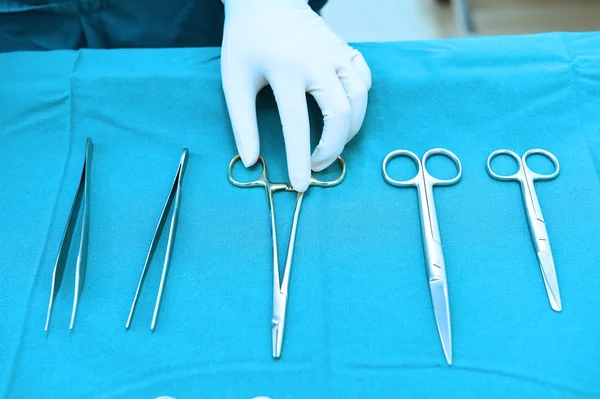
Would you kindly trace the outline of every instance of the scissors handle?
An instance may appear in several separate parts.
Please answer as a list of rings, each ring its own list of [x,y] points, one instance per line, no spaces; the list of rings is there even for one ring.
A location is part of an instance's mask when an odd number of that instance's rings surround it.
[[[430,180],[433,185],[440,185],[444,186],[453,185],[461,179],[462,175],[462,165],[458,157],[452,152],[446,149],[440,148],[435,148],[430,150],[425,153],[422,159],[423,171],[426,176],[426,180]],[[429,173],[426,164],[430,157],[440,155],[445,157],[451,160],[455,165],[457,169],[457,172],[456,176],[450,179],[440,179],[436,178]]]
[[[341,172],[339,176],[335,179],[326,181],[318,179],[311,175],[310,186],[323,187],[332,187],[340,184],[344,180],[346,173],[346,167],[345,162],[342,157],[338,157],[337,160],[341,168]]]
[[[551,180],[557,177],[560,171],[560,165],[558,160],[553,154],[548,151],[541,149],[530,149],[523,155],[522,160],[523,166],[525,167],[527,175],[531,177],[534,180]],[[527,164],[527,159],[532,155],[541,155],[545,157],[551,161],[554,167],[554,171],[549,174],[542,174],[532,171]]]
[[[387,155],[384,159],[382,167],[384,178],[385,181],[389,184],[396,187],[411,187],[419,185],[419,178],[422,173],[421,161],[416,154],[410,151],[406,150],[394,150]],[[414,162],[417,167],[417,171],[416,175],[412,178],[407,180],[397,180],[390,177],[387,170],[389,162],[394,159],[400,157],[405,157],[410,159]]]
[[[559,163],[556,157],[551,153],[542,149],[533,149],[529,150],[520,158],[515,152],[504,149],[493,151],[489,156],[487,162],[487,171],[494,179],[501,180],[513,180],[520,181],[525,177],[531,178],[533,180],[550,180],[558,176],[560,169]],[[513,175],[504,175],[494,172],[491,164],[494,158],[501,155],[505,155],[509,156],[515,160],[518,166],[518,170]],[[527,164],[527,159],[532,155],[541,155],[550,160],[553,164],[555,169],[553,173],[549,174],[540,174],[532,171]]]
[[[520,157],[514,152],[509,150],[504,149],[500,149],[492,152],[488,157],[487,162],[487,170],[489,175],[493,178],[497,180],[503,181],[510,180],[514,180],[521,181],[522,165],[522,161]],[[493,169],[491,165],[493,159],[501,155],[505,155],[510,157],[514,159],[518,166],[518,170],[514,174],[510,175],[504,175],[496,173]]]
[[[268,185],[267,172],[267,167],[265,162],[263,158],[259,154],[258,161],[262,166],[262,171],[258,178],[252,181],[244,182],[237,181],[233,176],[233,167],[241,158],[239,154],[232,159],[229,165],[228,172],[228,177],[230,182],[235,186],[245,188],[250,187],[254,187],[259,186],[264,187]]]
[[[451,185],[456,183],[462,177],[462,166],[460,161],[455,154],[448,150],[440,148],[435,148],[426,152],[421,161],[417,155],[407,150],[396,150],[389,153],[383,161],[383,169],[384,179],[391,185],[398,187],[409,187],[416,186],[423,181],[422,175],[433,185]],[[436,155],[441,155],[446,157],[453,161],[457,169],[457,175],[450,179],[439,179],[434,177],[427,171],[426,164],[429,158]],[[391,178],[387,171],[387,165],[392,159],[403,156],[409,158],[417,165],[417,174],[411,179],[402,181]]]

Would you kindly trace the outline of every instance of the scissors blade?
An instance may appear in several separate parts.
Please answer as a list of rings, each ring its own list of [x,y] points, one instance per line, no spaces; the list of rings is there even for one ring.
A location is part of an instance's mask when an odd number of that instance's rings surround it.
[[[273,302],[272,332],[272,354],[275,359],[279,359],[281,355],[282,347],[284,336],[287,301],[287,295],[279,291],[279,292],[274,293]]]
[[[448,364],[452,366],[452,342],[451,333],[450,314],[449,307],[448,290],[446,281],[442,279],[431,279],[429,283],[430,290],[434,311],[437,326],[444,353]]]
[[[550,251],[539,251],[537,254],[540,268],[542,272],[544,282],[552,309],[558,312],[562,311],[562,306],[556,272],[552,254]]]

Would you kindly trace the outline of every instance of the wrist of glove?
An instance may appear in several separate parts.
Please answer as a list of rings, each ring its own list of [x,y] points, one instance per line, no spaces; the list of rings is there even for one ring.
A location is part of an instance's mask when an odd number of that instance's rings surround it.
[[[256,111],[256,94],[269,83],[273,91],[282,123],[290,181],[295,190],[303,192],[309,186],[311,170],[320,171],[331,165],[359,130],[364,120],[371,83],[370,71],[362,55],[338,37],[308,5],[307,0],[225,0],[225,22],[221,64],[223,87],[237,148],[244,165],[248,167],[256,162],[260,153]],[[321,109],[324,119],[324,126],[321,139],[314,152],[310,155],[310,128],[305,92],[313,96]]]

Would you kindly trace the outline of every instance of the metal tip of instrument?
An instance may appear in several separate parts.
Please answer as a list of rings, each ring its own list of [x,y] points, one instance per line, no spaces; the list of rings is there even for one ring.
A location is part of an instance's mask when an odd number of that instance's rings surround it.
[[[74,326],[75,320],[76,315],[78,307],[80,295],[81,294],[83,281],[80,270],[82,268],[81,255],[79,260],[78,260],[76,273],[74,297],[70,323],[69,329],[72,330]],[[80,250],[80,255],[83,251],[87,251],[87,249],[83,249],[83,245]],[[85,220],[83,229],[87,228]],[[86,246],[88,244],[81,244]]]
[[[449,346],[444,345],[444,343],[442,344],[443,346],[445,357],[449,366],[453,365],[452,364],[452,346],[451,341],[448,341],[447,344]]]
[[[47,332],[49,329],[49,325],[51,316],[52,304],[52,300],[49,305],[45,326],[45,329],[43,329]]]
[[[129,316],[125,326],[126,331],[127,330],[129,330],[131,323],[131,316]]]
[[[150,328],[151,331],[154,331],[156,326],[158,315],[160,305],[161,301],[164,284],[164,279],[162,279],[157,298],[153,315]]]
[[[281,355],[284,336],[286,316],[287,300],[287,295],[279,290],[274,293],[273,301],[272,332],[273,358],[279,359]],[[274,277],[278,278],[277,273]],[[287,286],[287,283],[283,284]]]
[[[181,155],[180,160],[180,165],[181,165],[187,162],[187,159],[189,155],[189,151],[188,148],[184,148]]]
[[[452,366],[452,343],[448,291],[445,281],[440,280],[429,281],[430,290],[434,309],[434,313],[439,335],[445,356],[448,364]]]
[[[73,329],[76,315],[77,310],[78,300],[77,295],[75,296],[71,317],[69,328],[71,330]]]
[[[282,346],[283,342],[284,334],[284,329],[282,324],[278,320],[273,320],[272,325],[272,332],[273,358],[278,359],[281,357]]]
[[[557,312],[561,312],[562,310],[562,306],[561,302],[560,297],[554,298],[555,297],[550,297],[550,301],[552,309]]]
[[[126,328],[127,331],[129,329],[132,322],[133,317],[141,288],[141,285],[143,280],[141,280],[138,284],[138,286],[133,300],[132,303],[126,324],[125,328]],[[144,267],[147,268],[146,264]]]
[[[56,270],[56,266],[53,275],[51,288],[51,292],[48,305],[47,316],[45,325],[45,329],[46,333],[49,329],[49,326],[51,318],[52,311],[55,295],[56,297],[57,289],[57,284],[56,277],[57,275]]]
[[[548,298],[551,306],[554,311],[561,312],[562,310],[562,306],[558,282],[554,263],[551,252],[547,251],[538,252],[538,257],[539,263],[547,293]]]

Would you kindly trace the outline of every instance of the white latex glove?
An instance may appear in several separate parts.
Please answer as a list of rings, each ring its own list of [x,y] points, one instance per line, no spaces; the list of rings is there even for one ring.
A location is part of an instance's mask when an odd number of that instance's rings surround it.
[[[256,112],[256,95],[264,87],[270,83],[276,100],[283,128],[290,181],[296,191],[304,192],[309,184],[311,170],[320,171],[332,164],[341,153],[348,141],[352,139],[359,130],[364,120],[371,83],[370,70],[361,54],[339,38],[309,6],[306,0],[223,0],[225,7],[225,21],[221,65],[223,88],[238,151],[245,166],[249,167],[257,161],[259,154],[259,139]],[[321,109],[324,119],[324,127],[321,139],[311,157],[310,150],[310,127],[305,92],[313,96]]]

